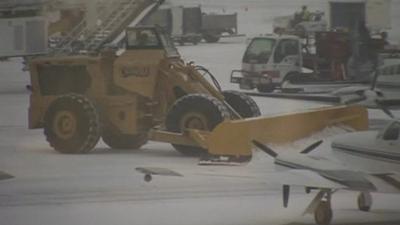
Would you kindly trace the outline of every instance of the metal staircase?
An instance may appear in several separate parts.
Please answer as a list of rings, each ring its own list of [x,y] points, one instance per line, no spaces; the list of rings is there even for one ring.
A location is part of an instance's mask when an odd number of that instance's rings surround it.
[[[84,19],[61,40],[52,51],[55,54],[65,54],[79,52],[83,51],[88,52],[94,52],[100,49],[104,44],[113,40],[137,17],[148,7],[155,3],[160,4],[163,2],[153,0],[114,0],[114,6],[110,9],[105,10],[102,17],[97,19],[102,22],[98,26],[92,27],[88,26],[86,19]]]

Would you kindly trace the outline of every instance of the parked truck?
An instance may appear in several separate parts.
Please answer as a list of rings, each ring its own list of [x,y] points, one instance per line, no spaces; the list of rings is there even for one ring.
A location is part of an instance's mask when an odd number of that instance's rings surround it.
[[[351,31],[355,31],[360,22],[364,22],[370,31],[374,32],[383,30],[387,30],[391,28],[391,0],[326,0],[326,10],[328,26],[331,29],[338,29],[342,28]]]
[[[353,52],[347,63],[348,73],[352,76],[366,76],[374,72],[377,68],[378,63],[373,55],[373,51],[381,51],[384,47],[382,42],[378,38],[369,39],[391,28],[391,0],[364,0],[360,1],[350,0],[345,1],[341,0],[329,0],[327,3],[327,9],[328,25],[331,30],[343,30],[348,31],[352,39],[352,43],[351,47]],[[366,37],[366,33],[369,33],[370,37]]]
[[[241,70],[233,70],[231,74],[231,82],[239,84],[240,89],[250,90],[255,88],[260,92],[271,92],[278,88],[283,88],[287,83],[299,85],[315,84],[322,85],[327,84],[341,86],[352,85],[355,83],[368,83],[372,77],[371,68],[366,68],[364,64],[356,65],[356,68],[350,68],[349,61],[354,55],[351,38],[349,32],[326,31],[324,32],[317,32],[315,36],[315,42],[313,51],[304,47],[301,37],[293,35],[278,35],[274,34],[261,36],[252,38],[243,56]],[[350,69],[356,69],[358,73],[351,73]],[[379,52],[381,46],[377,45],[375,50]],[[360,73],[365,69],[369,69],[364,73]],[[377,39],[373,40],[378,42],[383,40]]]
[[[373,32],[378,32],[384,30],[390,29],[391,25],[391,14],[390,14],[391,0],[325,0],[325,12],[317,11],[311,12],[308,20],[303,20],[302,18],[298,18],[299,13],[295,12],[291,15],[275,17],[273,20],[273,29],[275,33],[293,34],[303,37],[315,34],[315,32],[340,29],[338,30],[356,31],[358,26],[361,22],[365,22],[366,26]]]
[[[160,9],[146,18],[141,22],[141,25],[158,25],[164,28],[174,41],[181,44],[188,43],[196,44],[203,39],[207,42],[211,43],[218,42],[221,37],[227,37],[238,36],[237,21],[237,13],[229,14],[207,14],[203,12],[200,6],[194,7],[189,7],[175,6],[172,7]]]
[[[25,0],[17,1],[5,0],[0,3],[0,58],[3,58],[13,56],[22,56],[42,54],[47,53],[47,21],[45,17],[43,17],[41,12],[44,4],[44,0]]]
[[[241,89],[252,89],[256,88],[261,92],[270,92],[277,88],[287,87],[284,83],[299,84],[297,87],[309,84],[330,85],[351,85],[355,83],[366,83],[370,82],[378,65],[378,55],[384,48],[384,39],[372,35],[390,28],[390,7],[391,1],[377,0],[364,0],[350,1],[327,0],[326,4],[327,12],[327,30],[322,26],[318,28],[317,24],[322,25],[324,20],[315,20],[294,24],[290,17],[279,17],[274,20],[275,31],[279,35],[269,35],[252,39],[244,55],[241,70],[234,70],[231,75],[231,83],[239,83]],[[365,25],[371,33],[370,37],[361,34],[360,27]],[[299,29],[299,26],[308,23],[308,28]],[[309,69],[309,73],[304,73],[304,68]]]

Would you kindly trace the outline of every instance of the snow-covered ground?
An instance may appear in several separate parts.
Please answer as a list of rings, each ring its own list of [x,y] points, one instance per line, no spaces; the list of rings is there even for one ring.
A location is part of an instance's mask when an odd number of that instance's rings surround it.
[[[28,73],[21,72],[21,62],[18,58],[5,62],[0,62],[0,170],[15,175],[15,179],[0,181],[0,225],[122,225],[236,225],[272,225],[287,224],[296,225],[313,224],[313,216],[301,216],[304,210],[314,195],[305,195],[303,189],[294,189],[288,210],[283,208],[280,187],[263,178],[264,173],[274,170],[272,160],[260,152],[256,152],[253,161],[246,166],[238,167],[198,167],[196,158],[182,157],[170,145],[151,142],[138,151],[112,151],[104,143],[99,143],[94,151],[87,155],[61,155],[52,150],[46,142],[41,130],[27,130],[27,110],[29,103],[29,95],[24,86],[29,83]],[[356,193],[340,192],[334,195],[333,201],[334,217],[333,224],[400,225],[400,196],[380,194],[374,194],[374,205],[370,213],[358,212],[356,204]],[[219,43],[182,46],[179,50],[186,61],[193,61],[208,68],[214,73],[224,89],[238,89],[228,81],[231,69],[239,68],[241,59],[245,46],[245,38],[224,39]],[[267,98],[255,98],[264,115],[295,111],[325,105],[320,103]],[[249,0],[253,7],[249,7],[248,14],[240,14],[240,21],[242,32],[265,33],[263,27],[268,25],[271,14],[264,13],[258,0]],[[158,166],[167,167],[181,172],[185,177],[157,177],[150,183],[143,182],[142,176],[133,170],[139,166]],[[341,133],[341,129],[329,129],[310,138],[288,145],[272,147],[286,150],[297,151],[322,136]],[[387,118],[383,113],[373,110],[370,114],[372,118]],[[278,4],[273,7],[267,11],[277,14],[283,7]],[[325,154],[329,145],[328,140],[317,154]],[[237,6],[242,1],[234,1]],[[219,174],[231,174],[231,176],[223,176]],[[292,8],[285,9],[291,12]]]
[[[1,81],[0,88],[0,170],[15,175],[15,179],[0,182],[0,224],[10,225],[85,224],[183,224],[261,224],[266,225],[289,224],[312,224],[313,218],[309,216],[302,217],[302,212],[313,196],[304,194],[302,189],[294,190],[288,210],[282,207],[280,187],[263,179],[263,173],[274,170],[271,159],[257,152],[252,163],[244,167],[196,167],[197,159],[183,157],[174,151],[170,145],[150,142],[137,152],[121,151],[111,151],[101,142],[92,153],[85,155],[62,155],[53,151],[46,142],[41,130],[27,130],[27,109],[30,95],[24,88],[29,81],[28,74],[20,71],[20,60],[14,59],[0,64]],[[197,46],[184,46],[179,49],[186,61],[192,60],[211,69],[220,81],[224,89],[234,89],[238,88],[229,83],[229,73],[232,68],[238,67],[245,44],[243,39],[230,39],[217,44],[201,44]],[[391,195],[375,195],[375,204],[371,213],[357,212],[355,203],[356,193],[343,192],[335,195],[333,204],[335,216],[333,224],[359,224],[367,221],[373,224],[398,224],[400,220],[400,197]],[[272,114],[322,106],[320,103],[264,98],[255,98],[264,114]],[[170,178],[160,177],[149,183],[143,183],[141,175],[133,171],[136,166],[158,166],[174,169],[184,174],[184,178]],[[296,151],[321,136],[317,136],[286,146],[273,146],[278,148]],[[340,133],[338,130],[327,130],[321,135]],[[385,117],[376,111],[371,116]],[[233,174],[227,177],[218,174]]]

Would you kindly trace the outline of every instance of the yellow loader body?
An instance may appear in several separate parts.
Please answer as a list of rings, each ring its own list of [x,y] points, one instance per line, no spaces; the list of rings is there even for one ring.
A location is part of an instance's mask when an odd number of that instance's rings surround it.
[[[96,55],[44,57],[33,60],[30,65],[31,87],[29,114],[29,128],[34,129],[43,128],[46,139],[57,152],[68,154],[87,153],[93,149],[101,138],[106,145],[113,149],[138,149],[149,140],[171,143],[176,150],[185,155],[202,155],[206,153],[213,157],[228,156],[235,159],[250,158],[253,139],[262,143],[280,143],[289,142],[306,137],[327,127],[339,124],[358,130],[368,129],[368,119],[366,109],[356,106],[348,106],[328,107],[301,112],[274,116],[262,116],[256,103],[248,96],[238,91],[223,91],[215,78],[208,70],[190,63],[184,63],[173,44],[163,32],[156,27],[138,27],[127,29],[125,40],[126,49],[119,55],[112,49],[105,48]],[[212,84],[204,76],[209,74]]]

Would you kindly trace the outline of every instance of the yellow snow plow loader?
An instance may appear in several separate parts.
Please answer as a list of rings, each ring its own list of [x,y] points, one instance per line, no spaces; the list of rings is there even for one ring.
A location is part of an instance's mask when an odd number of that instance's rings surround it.
[[[118,57],[113,49],[104,49],[96,55],[60,56],[37,58],[30,63],[31,89],[29,116],[29,129],[43,128],[47,141],[57,151],[68,154],[86,153],[93,149],[101,137],[105,143],[113,149],[138,149],[149,140],[171,143],[181,153],[188,155],[204,153],[209,156],[218,157],[223,156],[228,160],[247,160],[251,155],[251,141],[256,140],[260,142],[289,142],[306,136],[332,125],[341,124],[360,130],[366,129],[368,124],[367,113],[364,108],[355,106],[342,106],[317,109],[310,111],[270,117],[262,117],[256,103],[248,96],[235,91],[221,91],[214,77],[202,67],[184,63],[169,38],[158,27],[137,27],[126,30],[126,50]],[[205,78],[205,74],[209,74],[213,81],[214,85]]]

